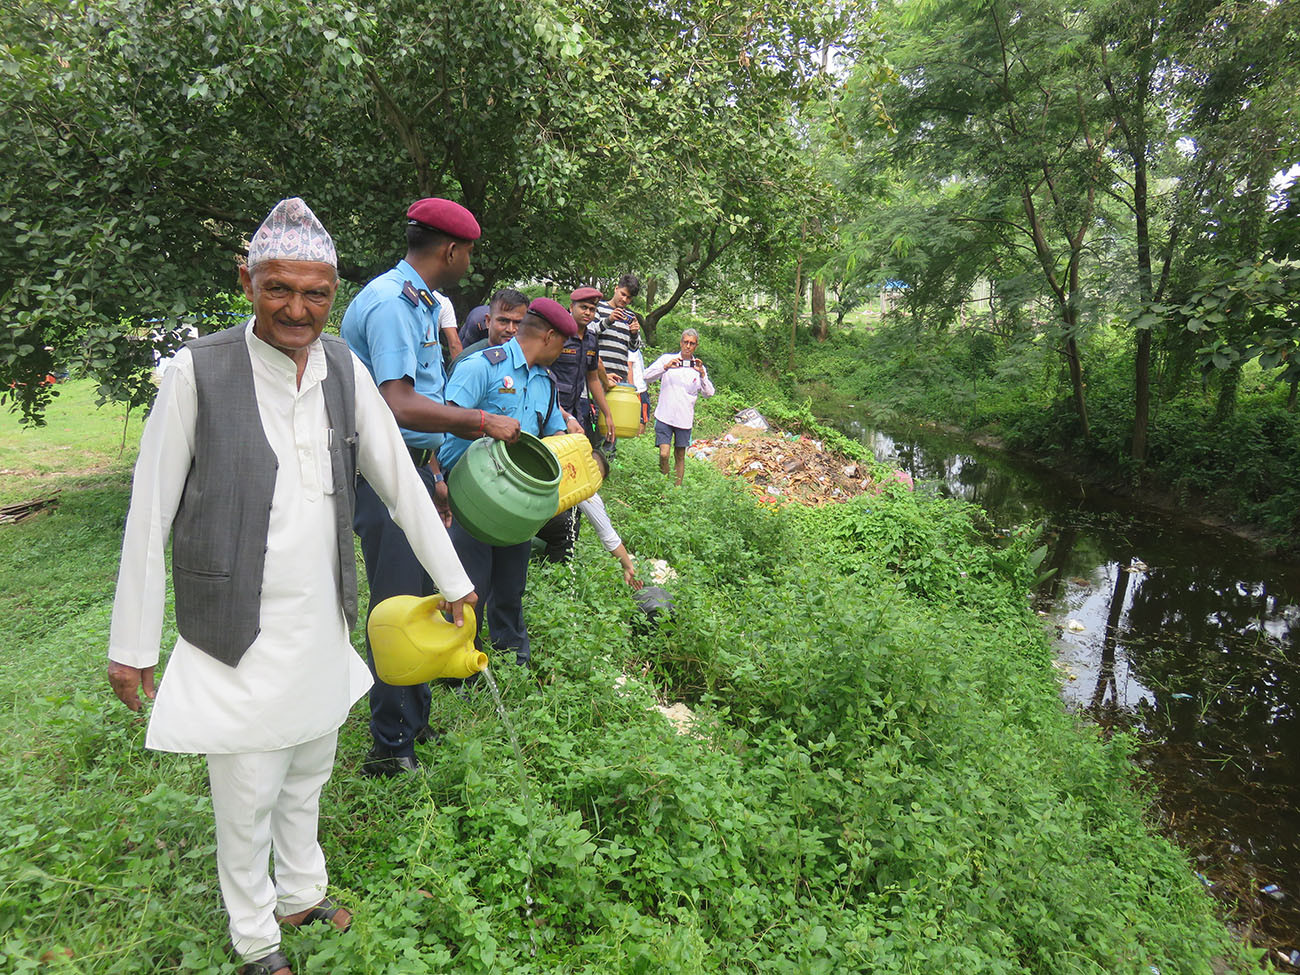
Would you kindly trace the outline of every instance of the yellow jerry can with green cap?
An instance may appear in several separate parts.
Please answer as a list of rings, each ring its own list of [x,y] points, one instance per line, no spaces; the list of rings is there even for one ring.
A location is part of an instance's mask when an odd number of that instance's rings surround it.
[[[639,435],[641,419],[641,399],[634,386],[629,384],[618,384],[606,393],[606,400],[613,418],[615,435],[620,438],[633,437]],[[598,413],[598,429],[603,436],[609,434],[603,413]]]
[[[589,498],[598,491],[603,480],[600,466],[592,455],[592,447],[585,434],[560,434],[542,438],[542,442],[554,453],[561,470],[558,506],[555,515],[563,512]]]
[[[386,685],[409,686],[440,678],[466,678],[488,667],[488,656],[474,647],[475,621],[473,607],[464,605],[464,626],[458,627],[438,609],[444,598],[439,593],[426,597],[399,595],[383,600],[371,610],[367,628],[376,674]]]

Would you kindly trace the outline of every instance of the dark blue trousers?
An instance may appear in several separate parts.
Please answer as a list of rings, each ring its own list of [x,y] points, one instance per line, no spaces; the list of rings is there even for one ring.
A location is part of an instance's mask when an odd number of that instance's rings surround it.
[[[522,666],[528,663],[530,656],[530,644],[524,621],[522,603],[532,539],[512,546],[500,547],[489,545],[476,539],[454,519],[449,534],[461,563],[478,595],[476,645],[482,646],[481,634],[482,622],[487,621],[492,646],[499,651],[514,651],[516,662]]]
[[[358,476],[356,483],[356,503],[353,528],[360,539],[370,592],[370,608],[394,595],[428,596],[437,591],[431,579],[420,564],[401,529],[393,522],[384,503],[364,479]],[[370,728],[377,754],[414,755],[414,734],[428,723],[431,693],[428,682],[407,687],[385,684],[376,677],[369,695],[371,714]],[[431,498],[433,493],[432,473],[426,467],[417,467]],[[367,635],[367,659],[374,676],[374,662]]]

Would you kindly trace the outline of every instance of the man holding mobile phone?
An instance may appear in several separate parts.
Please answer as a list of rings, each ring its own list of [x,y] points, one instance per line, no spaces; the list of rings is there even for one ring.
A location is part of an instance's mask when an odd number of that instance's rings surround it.
[[[709,397],[716,393],[703,362],[695,354],[699,341],[698,331],[688,328],[682,333],[679,353],[667,353],[661,356],[645,370],[646,382],[659,380],[661,384],[659,400],[655,410],[655,442],[659,449],[661,473],[669,476],[669,447],[673,447],[675,482],[679,487],[683,481],[685,452],[690,443],[695,403],[700,396]]]
[[[640,281],[635,274],[624,274],[619,280],[608,303],[602,302],[597,307],[597,319],[590,329],[597,338],[597,350],[606,374],[605,387],[607,392],[616,384],[628,382],[629,371],[628,352],[642,348],[639,317],[628,307],[640,292]]]

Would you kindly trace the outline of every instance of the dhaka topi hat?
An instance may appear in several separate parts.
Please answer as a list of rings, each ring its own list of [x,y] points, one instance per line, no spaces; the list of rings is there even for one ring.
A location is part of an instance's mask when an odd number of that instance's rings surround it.
[[[471,212],[459,204],[449,200],[438,198],[425,198],[411,204],[407,212],[408,223],[421,226],[460,240],[470,242],[478,240],[481,235],[480,226]]]
[[[248,254],[247,264],[250,269],[264,262],[273,260],[315,262],[327,264],[337,270],[337,257],[333,240],[313,212],[300,197],[282,199],[271,211],[251,239]]]
[[[601,300],[605,297],[601,291],[593,287],[580,287],[571,292],[570,297],[571,301],[576,302],[596,300]]]
[[[578,336],[578,326],[570,313],[558,302],[549,298],[542,297],[533,300],[528,307],[529,312],[542,318],[554,329],[567,337],[572,338]]]

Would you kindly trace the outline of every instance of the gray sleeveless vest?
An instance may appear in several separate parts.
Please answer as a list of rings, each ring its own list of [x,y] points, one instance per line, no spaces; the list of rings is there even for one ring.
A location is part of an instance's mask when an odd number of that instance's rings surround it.
[[[269,522],[278,463],[263,430],[255,393],[252,369],[243,328],[233,328],[186,343],[194,359],[197,406],[194,456],[172,529],[172,569],[178,630],[187,641],[227,665],[236,666],[259,632],[260,603]],[[352,524],[355,503],[356,435],[353,365],[347,345],[335,336],[321,335],[328,368],[323,390],[330,429],[330,458],[335,490],[335,519],[338,542],[338,594],[350,629],[356,622],[357,596]]]

